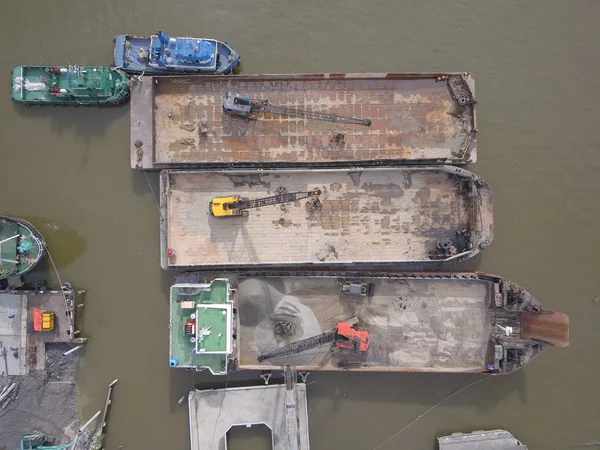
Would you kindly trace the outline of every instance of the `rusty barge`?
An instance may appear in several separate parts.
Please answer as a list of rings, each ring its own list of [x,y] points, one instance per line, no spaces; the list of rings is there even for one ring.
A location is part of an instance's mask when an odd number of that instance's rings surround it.
[[[565,313],[546,311],[539,301],[518,285],[506,279],[483,273],[406,273],[374,273],[363,271],[283,272],[244,271],[181,274],[171,289],[170,366],[209,371],[220,376],[232,370],[276,370],[289,363],[299,371],[331,371],[348,370],[382,372],[417,372],[509,374],[536,358],[546,346],[566,347],[569,343],[569,318]],[[352,326],[341,332],[340,323]],[[334,339],[327,339],[335,329]],[[355,333],[351,339],[346,339],[349,333]]]
[[[372,165],[401,163],[426,164],[473,164],[477,157],[476,141],[475,86],[472,73],[421,74],[331,73],[325,74],[210,76],[145,77],[133,83],[131,105],[131,166],[138,169],[252,167],[269,168],[311,166],[335,167],[350,164]],[[248,99],[261,110],[261,114],[245,117],[230,113],[225,100],[229,94]],[[355,121],[340,121],[339,117],[355,117]]]
[[[394,269],[415,270],[431,269],[471,257],[487,247],[493,239],[492,193],[486,182],[464,169],[451,166],[404,166],[393,168],[364,168],[299,170],[287,169],[256,171],[161,171],[161,264],[164,269],[195,270],[301,267],[344,267],[381,268],[394,264]],[[240,215],[218,217],[229,212]]]

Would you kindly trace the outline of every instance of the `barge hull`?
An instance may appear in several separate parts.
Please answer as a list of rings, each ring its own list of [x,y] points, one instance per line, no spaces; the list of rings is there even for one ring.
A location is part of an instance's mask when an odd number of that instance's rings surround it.
[[[402,264],[404,269],[418,270],[421,266],[435,267],[441,263],[451,263],[473,256],[493,240],[493,217],[490,189],[483,181],[464,169],[446,166],[409,166],[396,168],[362,168],[301,171],[297,170],[277,170],[257,172],[229,171],[163,171],[161,175],[161,264],[164,269],[199,270],[270,267],[353,267],[358,265],[381,266],[387,264]],[[213,217],[209,211],[209,205],[213,198],[234,195],[252,199],[267,197],[282,192],[308,191],[320,188],[321,207],[313,211],[306,200],[251,209],[247,217]],[[436,256],[438,241],[452,239],[458,252],[452,256]],[[471,233],[468,242],[459,236],[464,229]]]
[[[131,126],[131,168],[150,169],[174,168],[265,167],[323,166],[330,167],[352,163],[371,165],[404,163],[423,164],[470,164],[477,160],[475,104],[460,105],[448,80],[438,81],[439,73],[417,74],[334,74],[246,75],[225,78],[221,76],[185,77],[148,77],[132,87]],[[242,92],[259,101],[267,100],[272,105],[368,119],[373,123],[370,127],[309,121],[303,118],[263,114],[254,119],[232,116],[222,110],[223,98],[228,91]],[[474,79],[471,73],[443,74],[459,81],[474,103]],[[336,133],[343,134],[343,140],[332,139]]]
[[[208,297],[214,302],[232,299],[231,324],[234,339],[229,358],[229,370],[279,370],[288,363],[300,371],[337,371],[346,370],[380,372],[480,373],[492,375],[512,373],[538,356],[546,346],[568,347],[569,343],[569,317],[563,313],[544,310],[540,302],[518,285],[504,278],[480,272],[385,272],[362,270],[330,270],[308,271],[280,270],[242,270],[233,272],[187,272],[176,275],[177,290],[188,297],[204,291],[203,301],[181,302],[179,296],[171,295],[172,317],[170,332],[181,340],[190,334],[180,325],[196,310],[197,327],[203,328]],[[340,322],[356,323],[357,329],[369,334],[367,351],[343,350],[324,341],[319,345],[305,347],[301,352],[290,352],[278,357],[274,352],[291,344],[309,340],[335,330]],[[552,333],[535,333],[536,329],[526,329],[522,325],[530,321],[551,324]],[[190,367],[205,371],[207,361],[203,356]],[[348,285],[365,289],[348,289]]]

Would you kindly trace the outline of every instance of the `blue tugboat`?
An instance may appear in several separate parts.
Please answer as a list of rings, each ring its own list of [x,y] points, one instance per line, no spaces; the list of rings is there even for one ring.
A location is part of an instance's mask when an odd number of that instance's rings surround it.
[[[115,38],[115,47],[112,65],[130,74],[146,74],[153,75],[187,73],[216,74],[230,74],[240,64],[241,58],[235,50],[225,42],[218,40],[186,37],[171,38],[161,31],[154,35],[147,37],[120,35]]]

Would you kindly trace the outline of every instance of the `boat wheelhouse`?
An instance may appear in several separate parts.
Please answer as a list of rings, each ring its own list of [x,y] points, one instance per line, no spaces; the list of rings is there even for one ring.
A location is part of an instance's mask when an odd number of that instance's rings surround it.
[[[12,73],[12,98],[15,102],[27,105],[89,105],[93,106],[114,105],[122,103],[129,98],[129,80],[123,71],[105,66],[70,66],[17,66]]]
[[[113,59],[113,65],[129,73],[155,75],[181,73],[216,74],[227,74],[233,72],[240,63],[241,59],[237,52],[228,44],[222,41],[211,39],[187,37],[179,37],[173,38],[160,31],[155,35],[144,37],[140,36],[120,35],[115,38],[115,47]]]

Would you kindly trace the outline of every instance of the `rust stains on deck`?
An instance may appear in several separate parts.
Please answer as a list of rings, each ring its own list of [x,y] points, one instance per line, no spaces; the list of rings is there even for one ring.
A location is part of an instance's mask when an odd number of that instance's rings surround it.
[[[378,161],[464,164],[476,161],[475,116],[474,105],[459,106],[446,82],[436,82],[435,75],[370,74],[332,76],[318,75],[267,75],[224,77],[175,77],[145,78],[143,83],[132,90],[132,166],[139,168],[161,168],[182,166],[257,165],[275,167],[285,165],[319,164],[323,165],[353,162],[373,163]],[[226,91],[238,91],[258,100],[268,100],[271,104],[368,119],[372,121],[372,127],[328,123],[260,113],[255,120],[230,115],[222,110],[222,101]],[[467,73],[465,80],[473,92],[475,86],[472,76]],[[334,139],[335,133],[343,133],[343,139]]]
[[[524,339],[538,340],[557,347],[567,347],[569,344],[569,317],[565,314],[561,312],[527,312],[522,314],[520,323],[521,329],[521,337]]]

